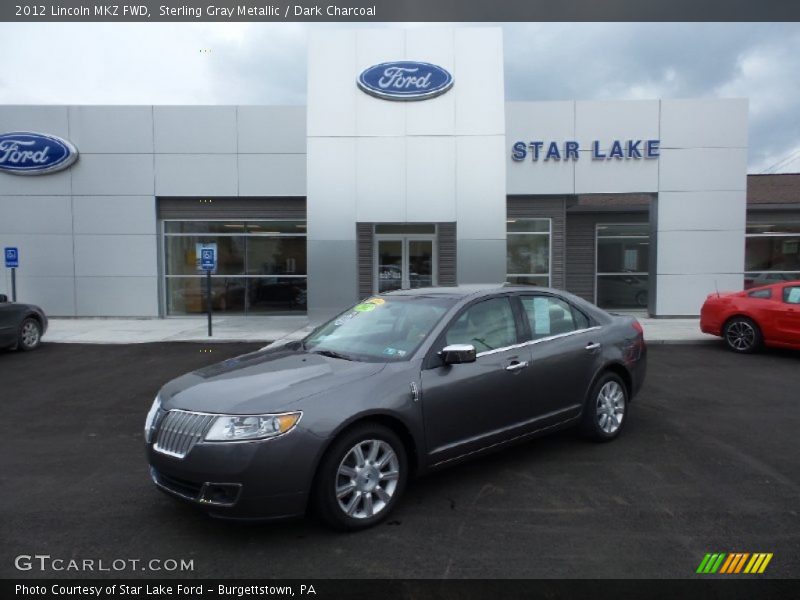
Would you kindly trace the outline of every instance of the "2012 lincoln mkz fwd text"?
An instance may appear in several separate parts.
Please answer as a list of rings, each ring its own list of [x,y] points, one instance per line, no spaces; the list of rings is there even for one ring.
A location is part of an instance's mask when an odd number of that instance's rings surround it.
[[[161,388],[147,417],[144,431],[152,477],[158,489],[203,507],[213,515],[236,518],[276,518],[303,515],[309,508],[331,525],[348,530],[368,527],[385,518],[398,502],[410,477],[557,429],[577,425],[592,439],[605,442],[618,436],[626,424],[629,403],[642,386],[646,369],[646,350],[641,326],[633,317],[610,314],[571,294],[545,288],[502,286],[461,286],[396,291],[365,299],[315,330],[304,340],[262,349],[179,377]]]

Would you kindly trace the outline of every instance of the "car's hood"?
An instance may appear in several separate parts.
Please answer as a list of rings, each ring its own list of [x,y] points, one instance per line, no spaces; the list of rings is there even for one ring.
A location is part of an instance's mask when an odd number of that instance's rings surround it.
[[[331,358],[294,349],[280,348],[264,350],[234,358],[182,376],[166,384],[160,392],[163,409],[182,409],[213,413],[254,414],[303,408],[297,403],[302,399],[323,392],[327,392],[346,384],[374,375],[385,367],[385,363],[366,363]]]

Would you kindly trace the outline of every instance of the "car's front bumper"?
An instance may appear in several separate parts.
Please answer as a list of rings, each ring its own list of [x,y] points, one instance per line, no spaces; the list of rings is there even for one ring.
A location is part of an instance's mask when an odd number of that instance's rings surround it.
[[[304,514],[317,460],[323,446],[322,439],[298,428],[277,439],[247,442],[197,443],[185,457],[178,458],[156,451],[151,443],[146,446],[152,481],[161,491],[202,508],[214,516],[247,519],[288,518]]]

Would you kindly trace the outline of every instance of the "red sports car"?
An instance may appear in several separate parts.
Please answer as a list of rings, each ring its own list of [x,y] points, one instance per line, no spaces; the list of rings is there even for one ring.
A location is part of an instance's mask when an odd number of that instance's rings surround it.
[[[732,293],[715,293],[708,296],[701,310],[700,328],[703,332],[723,337],[730,349],[740,353],[750,353],[764,346],[800,349],[800,281],[789,281]]]

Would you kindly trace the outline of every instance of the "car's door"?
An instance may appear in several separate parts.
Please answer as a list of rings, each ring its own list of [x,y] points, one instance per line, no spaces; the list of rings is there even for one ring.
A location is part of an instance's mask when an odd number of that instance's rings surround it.
[[[584,313],[560,297],[544,293],[520,294],[524,317],[528,322],[532,337],[530,373],[535,383],[529,395],[533,413],[543,421],[541,425],[557,422],[577,415],[580,411],[592,380],[600,365],[602,358],[602,328],[594,324]]]
[[[788,285],[781,288],[779,301],[781,301],[781,306],[776,318],[776,325],[778,341],[785,343],[796,344],[800,343],[800,286],[796,285]]]
[[[477,301],[466,307],[454,317],[432,348],[432,354],[451,344],[471,344],[476,347],[477,357],[473,363],[446,365],[439,361],[434,364],[427,363],[421,374],[422,400],[429,464],[440,463],[477,450],[519,434],[531,417],[527,397],[530,385],[528,374],[529,352],[527,346],[520,347],[519,343],[523,338],[521,316],[512,303],[510,296],[506,295]]]

